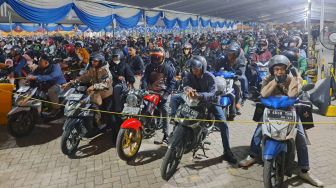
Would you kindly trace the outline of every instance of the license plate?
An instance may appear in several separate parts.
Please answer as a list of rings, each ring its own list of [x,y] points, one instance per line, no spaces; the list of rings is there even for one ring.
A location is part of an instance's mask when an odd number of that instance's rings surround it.
[[[185,106],[182,106],[181,110],[181,114],[185,117],[193,118],[197,118],[197,117],[199,113],[195,110],[191,109],[189,106],[183,105]]]
[[[70,94],[70,95],[66,97],[66,100],[73,101],[78,101],[82,98],[83,94]]]
[[[294,115],[292,111],[287,111],[279,110],[269,109],[267,113],[268,118],[271,119],[281,120],[288,121],[294,121]]]
[[[139,114],[140,110],[140,108],[136,107],[132,107],[126,106],[126,108],[125,106],[122,112],[122,113],[131,115],[135,115]]]

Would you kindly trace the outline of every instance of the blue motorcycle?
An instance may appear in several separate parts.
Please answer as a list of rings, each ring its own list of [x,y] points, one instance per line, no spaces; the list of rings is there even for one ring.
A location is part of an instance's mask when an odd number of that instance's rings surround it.
[[[219,104],[224,110],[225,108],[226,117],[228,121],[233,121],[236,114],[235,97],[235,92],[233,87],[234,81],[238,79],[234,72],[224,71],[220,71],[216,72],[213,72],[213,74],[216,78],[217,89],[219,93],[220,91],[220,97]]]
[[[260,96],[261,84],[263,79],[269,74],[268,65],[269,62],[261,63],[263,62],[257,62],[255,66],[255,71],[256,69],[257,76],[255,82],[257,83],[252,83],[252,85],[249,90],[250,98],[255,100]]]

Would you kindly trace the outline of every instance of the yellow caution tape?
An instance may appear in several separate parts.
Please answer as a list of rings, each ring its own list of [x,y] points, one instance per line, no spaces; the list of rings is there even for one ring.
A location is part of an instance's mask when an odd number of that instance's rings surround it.
[[[248,120],[237,120],[231,121],[223,120],[203,119],[182,118],[174,117],[170,117],[168,116],[164,117],[160,116],[144,115],[139,114],[135,115],[133,114],[129,114],[118,112],[107,111],[94,109],[88,109],[79,107],[75,109],[81,109],[85,111],[92,111],[96,112],[105,113],[111,114],[128,116],[139,117],[149,118],[168,119],[180,120],[193,121],[212,122],[217,123],[221,122],[236,123],[246,124],[265,123],[263,122],[259,122]],[[43,100],[31,97],[29,98],[35,100],[45,103],[52,104],[62,106],[64,107],[65,105],[64,104],[54,103],[50,101]],[[335,122],[301,122],[301,124],[336,124],[336,120]],[[14,93],[12,94],[15,94],[25,98],[28,98],[28,96],[21,95],[21,94]],[[6,92],[8,93],[12,93],[8,91],[0,89],[0,91]]]

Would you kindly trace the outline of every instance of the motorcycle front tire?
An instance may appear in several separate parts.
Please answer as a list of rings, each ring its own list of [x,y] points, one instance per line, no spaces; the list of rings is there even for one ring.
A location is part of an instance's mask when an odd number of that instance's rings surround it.
[[[184,136],[185,138],[184,132],[185,132],[183,127],[181,126],[177,126],[173,134],[173,137],[171,138],[172,142],[165,155],[161,166],[161,176],[164,180],[168,181],[174,174],[180,162],[185,151],[186,146],[184,140],[185,142]]]
[[[263,175],[264,187],[267,188],[281,188],[283,183],[284,175],[284,171],[282,166],[276,166],[275,167],[276,163],[283,165],[284,160],[283,159],[284,155],[280,155],[275,158],[276,159],[269,160],[265,160],[264,162]],[[278,179],[275,179],[277,182],[272,181],[272,177],[275,178],[277,178],[272,176],[273,173],[279,173],[278,175]],[[275,176],[277,176],[276,174]]]
[[[70,155],[74,153],[77,149],[80,142],[80,138],[76,128],[75,129],[75,124],[71,124],[65,128],[61,138],[61,147],[62,153],[69,156]],[[74,140],[70,147],[68,147],[67,142],[68,141],[70,141],[71,143],[71,138],[72,136]]]
[[[119,158],[125,161],[129,161],[135,158],[140,148],[142,142],[143,136],[142,130],[140,129],[137,130],[131,129],[120,128],[120,129],[117,136],[116,147]],[[135,149],[132,151],[130,151],[130,154],[126,154],[123,149],[124,149],[124,145],[126,141],[126,139],[134,139],[132,138],[127,138],[125,137],[128,132],[128,131],[132,131],[136,133],[140,137],[135,140],[136,145],[137,144]],[[130,144],[129,142],[128,144]],[[133,140],[132,141],[133,143]]]
[[[14,114],[8,116],[8,120],[7,129],[10,134],[14,137],[18,137],[17,138],[26,136],[30,134],[34,128],[37,120],[37,114],[35,114],[33,110],[29,111],[21,111]]]

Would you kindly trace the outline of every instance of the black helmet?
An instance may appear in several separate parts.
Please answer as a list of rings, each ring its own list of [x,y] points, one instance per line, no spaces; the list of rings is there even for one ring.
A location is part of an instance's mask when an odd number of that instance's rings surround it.
[[[265,38],[259,40],[257,45],[258,47],[257,48],[258,52],[265,52],[268,47],[268,43],[267,39],[263,39]]]
[[[99,63],[99,67],[101,67],[105,65],[105,58],[103,54],[99,53],[95,54],[92,58],[92,61],[98,61]]]
[[[294,48],[292,48],[287,50],[286,50],[281,53],[281,55],[282,55],[286,56],[289,60],[291,62],[297,62],[298,60],[298,56],[297,56]]]
[[[288,58],[286,56],[282,55],[276,55],[274,56],[270,59],[270,60],[268,65],[269,71],[272,75],[274,74],[273,71],[273,67],[277,65],[285,65],[287,70],[288,70],[289,66],[290,66],[290,62]]]
[[[46,54],[47,53],[42,53],[39,59],[40,60],[44,60],[50,63],[51,63],[51,57]]]
[[[189,60],[188,60],[187,64],[189,64],[190,68],[190,72],[192,72],[192,69],[201,69],[203,74],[206,69],[207,65],[207,61],[206,60],[203,56],[195,55],[196,56],[191,56],[193,57]]]
[[[151,64],[153,64],[155,66],[161,66],[159,65],[163,64],[165,57],[165,53],[163,48],[155,47],[157,48],[155,48],[150,52]]]
[[[112,62],[114,58],[117,58],[122,61],[124,59],[124,55],[121,49],[117,48],[116,48],[112,50],[112,60],[111,58]]]
[[[239,56],[241,49],[240,45],[236,42],[231,42],[226,50],[227,53],[233,53],[237,59],[238,55]]]

